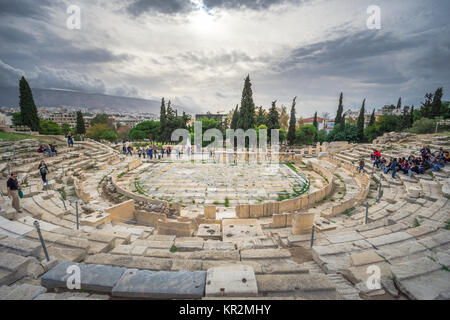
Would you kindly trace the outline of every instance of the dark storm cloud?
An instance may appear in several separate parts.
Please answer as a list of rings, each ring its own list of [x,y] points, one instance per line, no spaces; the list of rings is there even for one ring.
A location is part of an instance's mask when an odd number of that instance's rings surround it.
[[[13,16],[22,17],[41,18],[47,15],[47,9],[53,5],[58,1],[44,0],[33,1],[25,0],[0,0],[0,16]]]
[[[135,0],[127,7],[127,11],[134,16],[139,16],[145,13],[160,13],[167,14],[186,13],[196,9],[195,4],[188,0]],[[205,9],[214,9],[218,8],[233,9],[237,9],[246,8],[254,10],[258,10],[267,9],[274,5],[277,5],[286,3],[299,4],[303,2],[312,1],[310,0],[204,0],[203,3]]]
[[[127,11],[131,14],[135,16],[139,16],[147,12],[154,13],[172,14],[177,13],[183,13],[188,12],[194,9],[194,5],[190,1],[184,0],[135,0],[127,7]]]
[[[217,8],[226,8],[233,9],[246,8],[250,9],[257,10],[267,9],[274,5],[277,5],[286,3],[299,4],[308,0],[257,0],[253,1],[243,0],[204,0],[203,2],[206,8],[210,9]]]
[[[306,46],[295,49],[287,59],[281,63],[281,68],[289,68],[296,65],[309,63],[318,64],[353,64],[358,63],[365,59],[379,56],[414,48],[423,45],[417,41],[421,40],[418,36],[397,38],[392,33],[384,32],[361,31],[351,34],[344,35],[336,39],[319,42]]]

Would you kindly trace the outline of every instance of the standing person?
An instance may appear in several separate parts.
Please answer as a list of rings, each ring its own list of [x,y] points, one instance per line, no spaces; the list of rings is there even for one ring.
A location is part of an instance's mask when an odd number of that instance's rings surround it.
[[[128,155],[132,156],[132,147],[129,145],[127,148],[128,153],[126,154],[130,154]]]
[[[51,152],[55,154],[56,156],[58,155],[56,147],[54,144],[50,144],[50,148]]]
[[[138,156],[140,159],[142,154],[142,150],[140,147],[138,150]]]
[[[73,142],[73,138],[71,133],[70,130],[67,134],[67,138],[68,144],[69,147],[73,147],[74,143]]]
[[[153,151],[151,147],[149,147],[147,153],[148,153],[148,157],[152,160],[153,156]]]
[[[164,158],[164,148],[165,147],[161,146],[161,158]]]
[[[20,209],[20,200],[18,191],[22,189],[18,181],[17,177],[17,173],[13,172],[10,177],[7,181],[8,198],[12,199],[12,207],[19,213],[23,213]]]
[[[127,153],[127,148],[125,144],[123,144],[122,150],[124,155],[128,154]]]
[[[359,163],[359,168],[358,172],[360,173],[364,170],[364,166],[365,164],[364,159],[361,159]]]
[[[42,160],[39,165],[38,168],[39,172],[41,175],[42,180],[45,185],[47,182],[46,175],[48,172],[48,168],[44,160]]]
[[[143,157],[145,160],[147,153],[147,148],[143,149]]]

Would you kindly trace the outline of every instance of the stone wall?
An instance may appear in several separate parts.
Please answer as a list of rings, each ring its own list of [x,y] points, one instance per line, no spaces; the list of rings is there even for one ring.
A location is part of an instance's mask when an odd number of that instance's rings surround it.
[[[110,217],[111,221],[124,222],[134,219],[135,215],[135,205],[134,200],[128,200],[104,210],[106,212],[110,214]]]
[[[333,188],[333,174],[324,168],[314,163],[311,163],[312,170],[321,175],[326,181],[326,185],[322,188],[312,193],[299,196],[295,198],[285,200],[278,202],[266,202],[259,204],[236,205],[236,217],[243,219],[272,216],[273,218],[272,227],[284,227],[287,225],[291,225],[292,221],[291,212],[305,209],[320,201],[331,193]],[[279,217],[279,215],[289,215],[287,216]]]
[[[157,226],[158,234],[163,235],[175,235],[178,237],[190,237],[193,235],[193,231],[191,227],[191,222],[182,222],[175,220],[164,220],[160,219],[159,221],[158,219]]]
[[[351,173],[359,187],[359,192],[357,196],[344,202],[342,202],[332,207],[330,212],[321,214],[327,216],[334,216],[342,213],[349,209],[361,204],[367,197],[370,191],[370,177],[365,173],[359,173],[357,166],[345,161],[338,159],[331,155],[327,155],[327,160],[331,163],[342,168]]]

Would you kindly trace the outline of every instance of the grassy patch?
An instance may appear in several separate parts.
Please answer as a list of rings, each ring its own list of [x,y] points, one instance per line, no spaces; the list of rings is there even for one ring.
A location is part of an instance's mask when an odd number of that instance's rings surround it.
[[[170,249],[169,251],[172,253],[174,253],[178,251],[178,249],[174,244]]]
[[[347,209],[342,213],[350,217],[355,208],[349,208],[351,209]]]
[[[117,177],[120,179],[121,178],[127,173],[125,172],[121,172]]]
[[[56,191],[60,192],[61,196],[63,200],[67,200],[67,195],[65,189],[65,187],[62,187],[60,188]]]
[[[224,206],[227,207],[229,207],[229,199],[230,198],[226,197],[224,202]]]
[[[415,228],[419,227],[421,225],[417,218],[415,218],[413,226]]]
[[[134,182],[134,186],[135,186],[137,192],[144,195],[146,194],[144,190],[141,186],[139,182],[140,181],[136,179]]]
[[[445,229],[448,230],[450,230],[450,220],[447,220],[446,223]]]

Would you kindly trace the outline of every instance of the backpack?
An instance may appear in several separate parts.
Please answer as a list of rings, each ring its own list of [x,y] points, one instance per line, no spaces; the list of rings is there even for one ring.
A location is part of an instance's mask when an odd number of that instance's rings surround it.
[[[47,170],[45,166],[42,166],[40,169],[40,173],[42,174],[46,174],[47,172]]]

